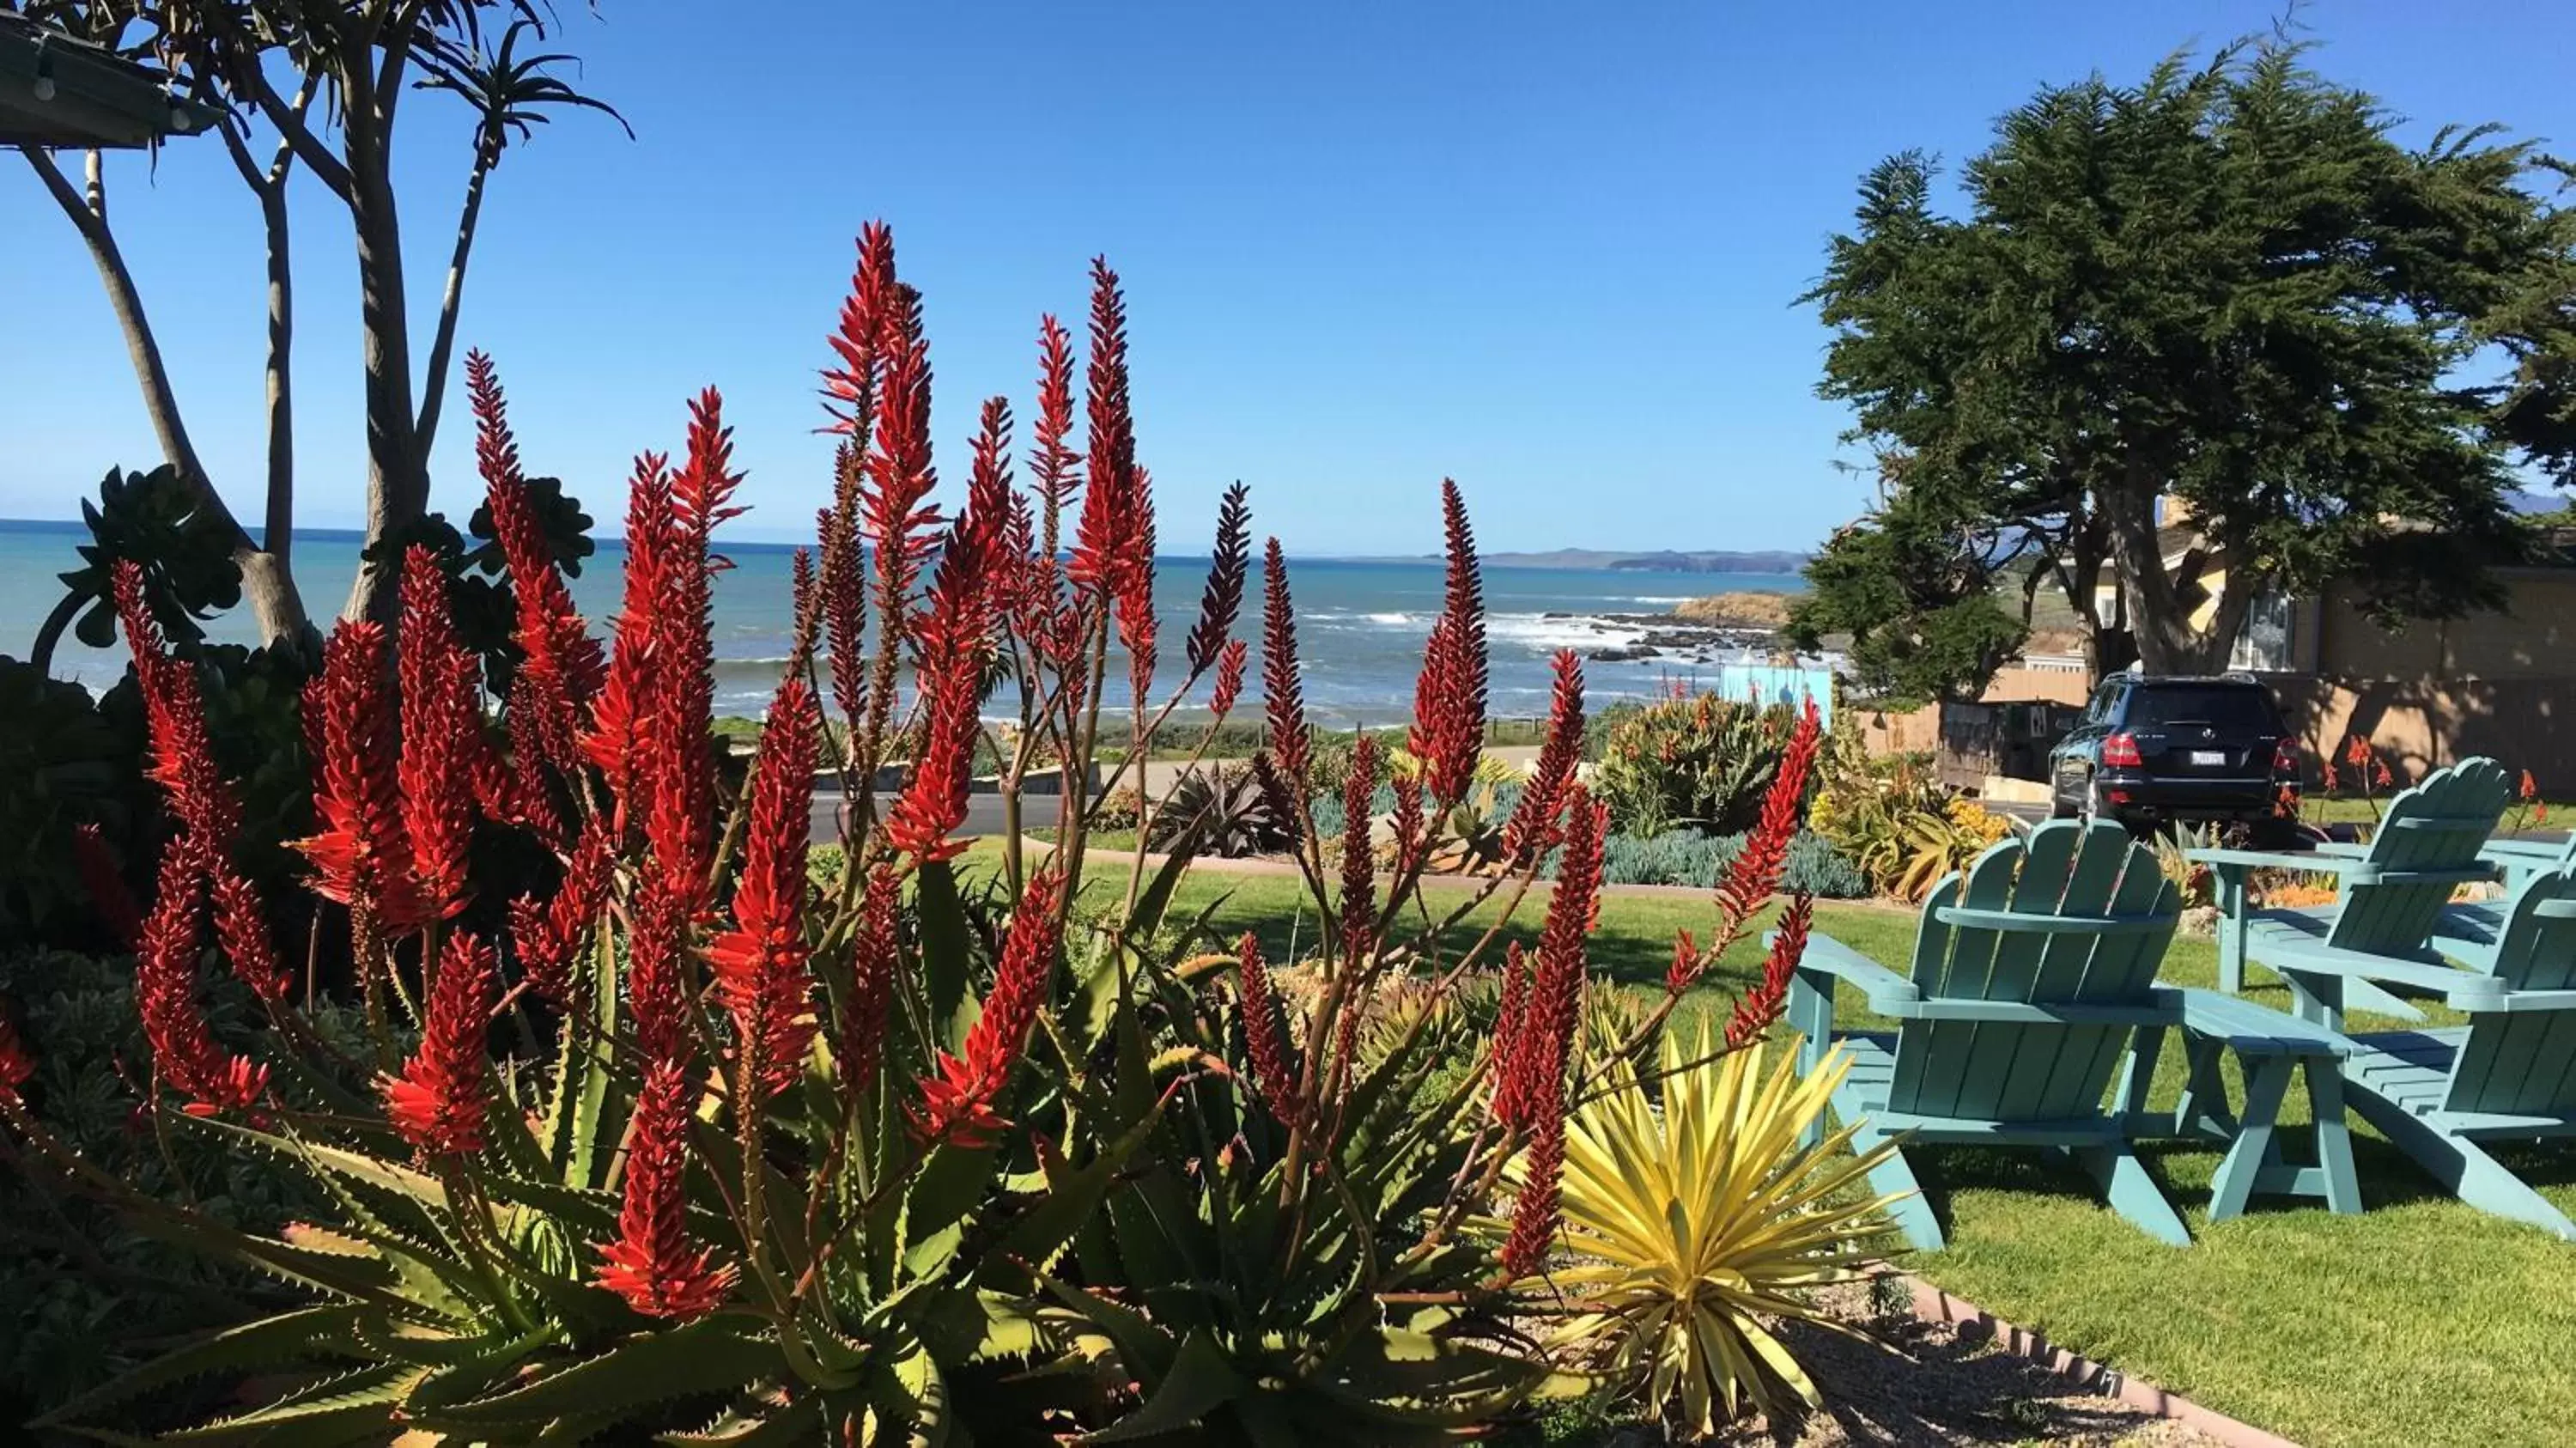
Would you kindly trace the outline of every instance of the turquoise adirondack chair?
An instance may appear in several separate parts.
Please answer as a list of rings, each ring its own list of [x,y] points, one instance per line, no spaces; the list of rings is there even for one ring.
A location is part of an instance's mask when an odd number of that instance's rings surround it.
[[[1938,1251],[1944,1238],[1906,1154],[1928,1143],[1967,1143],[2051,1149],[2071,1154],[2096,1177],[2114,1209],[2164,1242],[2188,1244],[2185,1225],[2129,1148],[2129,1120],[2104,1106],[2107,1086],[2140,1028],[2160,1030],[2180,1020],[2180,994],[2154,984],[2179,914],[2178,894],[2149,851],[2112,824],[2058,821],[2039,825],[2025,840],[1999,843],[1935,887],[1923,908],[1909,978],[1900,977],[1825,936],[1812,937],[1792,985],[1788,1014],[1810,1068],[1830,1049],[1836,981],[1859,986],[1873,1011],[1899,1023],[1894,1035],[1845,1035],[1854,1065],[1832,1102],[1838,1118],[1859,1123],[1857,1150],[1897,1138],[1903,1145],[1870,1175],[1875,1190],[1903,1195],[1891,1213],[1914,1248]]]
[[[2501,934],[2481,967],[2399,961],[2337,949],[2320,941],[2278,951],[2266,961],[2290,982],[2301,1016],[2339,1031],[2354,986],[2364,982],[2400,993],[2438,999],[2469,1016],[2467,1026],[2368,1034],[2351,1038],[2361,1049],[2343,1064],[2348,1099],[2355,1110],[2471,1206],[2576,1240],[2576,1222],[2494,1159],[2485,1143],[2576,1135],[2576,866],[2539,873],[2523,881],[2500,909]]]
[[[2435,771],[2394,798],[2368,846],[2324,846],[2313,852],[2285,853],[2228,849],[2193,849],[2186,858],[2211,866],[2218,890],[2220,989],[2241,992],[2246,962],[2268,965],[2279,949],[2320,943],[2344,950],[2414,960],[2428,959],[2427,944],[2438,933],[2480,944],[2485,926],[2448,908],[2457,885],[2495,880],[2499,867],[2480,857],[2510,798],[2510,780],[2492,759],[2475,758]],[[2249,906],[2248,885],[2252,870],[2268,867],[2337,875],[2340,896],[2334,905],[2305,909],[2256,909]],[[2365,981],[2354,982],[2350,1004],[2406,1019],[2421,1019],[2421,1012]]]
[[[2567,841],[2555,844],[2529,840],[2491,839],[2481,853],[2481,858],[2496,867],[2509,893],[2535,875],[2576,866],[2576,834],[2571,834]],[[2454,904],[2446,911],[2439,932],[2443,937],[2491,947],[2501,934],[2504,914],[2500,903]]]

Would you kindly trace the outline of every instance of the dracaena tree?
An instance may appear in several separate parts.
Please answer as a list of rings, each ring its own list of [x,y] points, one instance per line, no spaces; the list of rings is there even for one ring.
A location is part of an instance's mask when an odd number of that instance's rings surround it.
[[[1265,1443],[1457,1438],[1576,1378],[1534,1353],[1512,1320],[1571,1309],[1549,1282],[1570,1106],[1618,1060],[1641,1061],[1663,1018],[1750,923],[1777,883],[1818,739],[1812,708],[1797,727],[1761,822],[1720,891],[1718,940],[1679,942],[1663,1002],[1605,1055],[1580,1030],[1607,812],[1576,777],[1585,715],[1580,664],[1560,654],[1546,746],[1505,833],[1511,866],[1454,903],[1421,892],[1431,839],[1471,786],[1487,709],[1482,584],[1462,493],[1443,485],[1449,587],[1428,646],[1393,817],[1371,822],[1364,760],[1338,841],[1314,830],[1291,579],[1275,538],[1262,565],[1263,787],[1273,795],[1325,931],[1300,960],[1173,918],[1195,821],[1162,861],[1130,860],[1123,891],[1085,877],[1092,818],[1185,700],[1226,716],[1247,686],[1251,511],[1240,487],[1225,496],[1200,611],[1165,687],[1154,615],[1155,499],[1134,438],[1119,279],[1096,264],[1085,364],[1054,320],[1043,322],[1030,488],[1017,483],[1008,405],[980,408],[962,503],[939,502],[929,438],[930,355],[885,227],[868,228],[823,381],[839,456],[815,551],[796,557],[793,644],[745,785],[729,787],[711,750],[713,537],[739,482],[719,394],[693,400],[681,449],[638,457],[630,488],[624,601],[603,642],[576,611],[542,536],[491,362],[468,359],[478,463],[515,586],[517,666],[498,700],[450,623],[452,582],[426,547],[403,557],[398,630],[361,618],[337,626],[302,703],[318,770],[307,878],[356,960],[364,1040],[317,1029],[258,892],[231,863],[240,806],[208,751],[196,675],[163,647],[131,563],[116,575],[173,830],[152,900],[131,912],[156,1124],[235,1142],[309,1178],[331,1213],[265,1233],[128,1193],[47,1132],[27,1044],[0,1027],[0,1118],[67,1186],[121,1201],[154,1228],[292,1283],[295,1301],[59,1409],[54,1421],[97,1426],[181,1378],[231,1373],[266,1391],[218,1430],[378,1442],[408,1431],[496,1445],[595,1440],[651,1429],[721,1441],[968,1442],[1096,1430]],[[1017,693],[1004,788],[1054,769],[1055,842],[961,861],[974,749],[997,688]],[[1534,949],[1494,958],[1503,928],[1458,929],[1486,900],[1517,908],[1551,856],[1560,863]],[[1741,1046],[1775,1020],[1804,933],[1802,908],[1722,1037]],[[202,974],[219,957],[270,1026],[248,1046],[208,1030]],[[547,878],[477,883],[474,844],[503,831],[549,846]],[[841,869],[818,878],[808,844],[816,789],[845,791]],[[1470,984],[1499,998],[1478,1026]]]
[[[264,229],[266,462],[256,534],[227,501],[195,449],[176,385],[160,351],[142,281],[130,266],[111,215],[109,163],[99,150],[71,160],[33,144],[18,147],[35,178],[78,234],[102,279],[163,458],[225,542],[264,640],[300,633],[309,611],[291,572],[295,473],[292,357],[296,328],[291,187],[299,167],[343,215],[355,250],[367,472],[367,542],[403,533],[428,513],[428,459],[440,424],[468,271],[489,178],[510,146],[562,108],[597,110],[624,125],[611,107],[570,87],[554,70],[572,57],[538,52],[553,10],[532,0],[344,0],[340,3],[272,3],[268,0],[6,0],[6,9],[158,69],[175,91],[217,109],[219,142],[259,207]],[[434,311],[415,316],[392,160],[402,96],[418,88],[452,95],[472,112],[445,273]],[[394,603],[393,549],[374,549],[343,611],[391,623]]]

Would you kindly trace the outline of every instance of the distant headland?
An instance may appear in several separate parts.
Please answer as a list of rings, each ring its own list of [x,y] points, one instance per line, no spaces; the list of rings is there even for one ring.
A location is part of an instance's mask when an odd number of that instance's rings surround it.
[[[1809,554],[1790,551],[1629,551],[1567,548],[1538,552],[1486,552],[1479,555],[1486,567],[1683,573],[1797,574],[1808,564]],[[1418,555],[1348,558],[1341,561],[1404,563],[1435,561],[1435,555]]]

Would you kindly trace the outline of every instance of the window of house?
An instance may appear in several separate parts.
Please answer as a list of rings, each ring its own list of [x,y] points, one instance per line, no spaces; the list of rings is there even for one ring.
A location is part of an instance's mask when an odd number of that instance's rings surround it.
[[[2243,626],[2231,650],[2228,666],[2232,671],[2283,672],[2292,669],[2293,618],[2290,597],[2276,590],[2260,595],[2250,607]]]

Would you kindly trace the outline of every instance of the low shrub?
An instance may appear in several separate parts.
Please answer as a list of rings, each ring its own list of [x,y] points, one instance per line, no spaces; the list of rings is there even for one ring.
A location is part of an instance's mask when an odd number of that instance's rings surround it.
[[[1747,836],[1742,834],[1711,837],[1687,830],[1666,832],[1649,838],[1612,837],[1604,852],[1604,878],[1606,883],[1664,885],[1713,888],[1721,873],[1740,851]],[[1862,871],[1829,840],[1813,832],[1801,830],[1790,845],[1781,888],[1833,899],[1860,898],[1870,894],[1870,885]]]
[[[1651,703],[1609,727],[1607,744],[1595,769],[1595,791],[1611,808],[1614,827],[1627,834],[1646,838],[1678,827],[1714,834],[1728,834],[1750,828],[1777,771],[1796,715],[1784,706],[1760,707],[1707,694]]]

